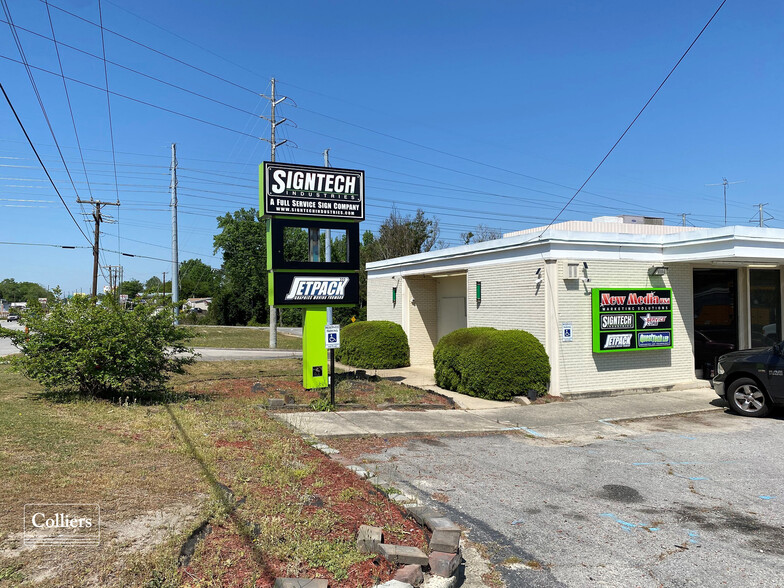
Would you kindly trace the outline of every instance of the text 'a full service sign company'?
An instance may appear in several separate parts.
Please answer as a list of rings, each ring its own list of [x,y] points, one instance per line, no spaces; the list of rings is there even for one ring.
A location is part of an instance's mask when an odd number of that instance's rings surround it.
[[[641,290],[633,289],[609,289],[593,288],[592,293],[593,329],[593,353],[600,353],[638,350],[671,349],[673,345],[672,328],[672,291],[667,288],[658,288]]]
[[[260,170],[260,205],[267,222],[267,247],[270,299],[275,307],[343,307],[359,304],[359,223],[365,216],[364,171],[270,162],[264,162]],[[285,253],[284,234],[287,227],[302,229],[332,230],[346,232],[346,259],[335,262],[308,261],[287,259]]]

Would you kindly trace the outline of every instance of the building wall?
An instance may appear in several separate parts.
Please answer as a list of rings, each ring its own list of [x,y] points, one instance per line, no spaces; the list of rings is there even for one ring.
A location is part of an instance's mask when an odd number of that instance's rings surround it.
[[[648,277],[649,263],[591,261],[587,270],[580,269],[580,275],[590,278],[590,283],[564,279],[567,261],[561,259],[557,264],[558,304],[554,323],[556,327],[549,335],[556,338],[559,390],[554,391],[559,394],[659,387],[695,381],[693,349],[693,307],[692,268],[690,264],[670,264],[667,277]],[[592,353],[592,327],[591,288],[643,288],[671,287],[673,291],[673,349],[636,351],[596,354]],[[560,325],[563,321],[572,323],[574,341],[565,343],[560,340]]]
[[[408,334],[412,365],[433,366],[433,352],[437,339],[437,280],[427,276],[404,277],[407,292],[408,314],[408,325],[403,324]]]
[[[398,279],[392,279],[388,277],[381,278],[369,278],[367,281],[367,316],[368,320],[385,320],[394,322],[402,325],[402,309],[405,299],[402,289],[402,281]],[[392,287],[397,286],[397,299],[395,304],[393,304],[392,297]]]
[[[544,261],[529,261],[469,268],[467,275],[467,322],[469,327],[478,326],[487,326],[499,329],[521,329],[530,332],[545,344],[545,295],[544,280],[535,285],[537,268],[541,268],[540,277],[544,277],[545,265]],[[476,281],[481,281],[481,303],[476,300]]]

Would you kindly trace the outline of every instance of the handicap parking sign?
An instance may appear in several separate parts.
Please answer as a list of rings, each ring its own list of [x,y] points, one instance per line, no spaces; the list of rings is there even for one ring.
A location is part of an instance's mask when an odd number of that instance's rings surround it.
[[[338,349],[340,346],[340,325],[325,325],[325,335],[326,349]]]

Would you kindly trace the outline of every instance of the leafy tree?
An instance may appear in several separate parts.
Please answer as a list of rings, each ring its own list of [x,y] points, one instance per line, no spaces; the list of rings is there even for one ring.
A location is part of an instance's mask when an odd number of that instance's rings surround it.
[[[429,251],[437,245],[440,232],[437,218],[427,218],[423,210],[419,208],[413,217],[409,215],[403,216],[394,207],[388,218],[384,220],[379,229],[378,237],[367,243],[368,251],[368,261],[374,261],[415,254]]]
[[[189,259],[180,264],[179,284],[180,298],[199,297],[213,297],[220,287],[221,274],[220,270],[215,269],[204,263],[199,259]]]
[[[144,290],[144,285],[140,281],[136,279],[131,280],[123,281],[120,287],[120,294],[124,294],[129,296],[130,299],[136,296],[136,295]]]
[[[144,291],[147,293],[162,293],[162,280],[157,276],[153,276],[147,280],[144,285]]]
[[[500,230],[491,228],[483,224],[478,224],[474,232],[470,231],[461,234],[460,236],[462,241],[466,244],[477,243],[502,238],[504,234]]]
[[[184,366],[194,361],[185,343],[192,335],[186,330],[173,327],[173,311],[171,306],[138,305],[131,311],[125,311],[109,296],[103,298],[100,304],[84,295],[67,301],[59,301],[48,306],[49,315],[36,302],[21,314],[29,332],[0,330],[4,336],[9,336],[23,354],[12,358],[13,367],[43,385],[47,392],[105,398],[123,395],[150,397],[164,390],[166,381],[172,373],[184,373]]]
[[[0,298],[12,302],[30,302],[37,301],[38,298],[46,298],[51,302],[53,299],[53,294],[38,284],[31,282],[17,282],[12,278],[8,278],[0,281]]]
[[[215,251],[223,251],[223,280],[220,290],[213,298],[210,311],[219,324],[247,324],[252,318],[261,323],[267,322],[268,303],[267,298],[266,235],[265,224],[257,219],[256,209],[242,209],[217,218],[220,231],[214,238]]]

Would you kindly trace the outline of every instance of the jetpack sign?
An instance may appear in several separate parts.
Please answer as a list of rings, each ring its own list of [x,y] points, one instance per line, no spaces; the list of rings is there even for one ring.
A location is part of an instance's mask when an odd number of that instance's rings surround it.
[[[260,200],[265,216],[297,216],[359,221],[364,220],[364,171],[300,165],[272,162],[264,162],[260,170],[261,180]]]
[[[274,272],[274,305],[283,307],[290,306],[294,307],[307,306],[329,306],[352,305],[358,304],[359,291],[357,274],[299,274],[284,272]]]
[[[621,289],[592,289],[593,331],[593,353],[599,353],[621,351],[660,349],[672,349],[672,289],[655,288],[643,290]]]

